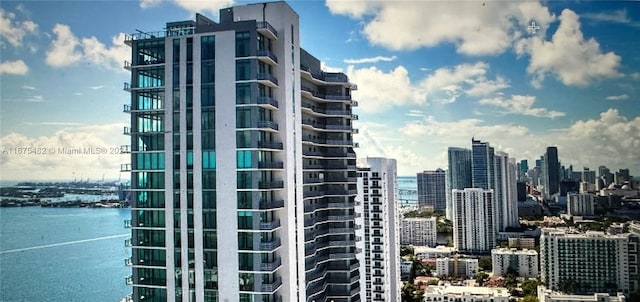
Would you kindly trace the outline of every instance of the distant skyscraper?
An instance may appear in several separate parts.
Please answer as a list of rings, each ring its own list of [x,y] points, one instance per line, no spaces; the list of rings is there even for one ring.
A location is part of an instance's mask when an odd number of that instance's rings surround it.
[[[434,171],[425,171],[421,173],[417,173],[418,207],[432,207],[436,211],[440,211],[444,212],[446,208],[446,175],[445,171],[441,169],[438,169]]]
[[[588,167],[584,167],[583,169],[581,178],[583,182],[584,182],[595,185],[596,183],[596,173],[595,171],[591,171]]]
[[[614,181],[618,184],[622,185],[625,181],[630,181],[631,179],[631,177],[629,169],[619,169],[619,171],[615,173],[614,178],[615,178]]]
[[[525,159],[524,159],[520,161],[517,166],[518,168],[518,176],[517,181],[526,181],[526,175],[529,169],[528,165],[528,161]]]
[[[453,218],[452,191],[454,189],[462,190],[463,189],[472,187],[471,172],[471,150],[469,149],[453,147],[448,147],[448,154],[447,188],[446,197],[446,218],[450,220]]]
[[[542,181],[544,197],[545,198],[550,200],[551,196],[559,192],[560,174],[560,166],[559,164],[557,147],[547,147],[546,151],[542,158]]]
[[[400,289],[399,285],[400,275],[400,249],[399,226],[397,207],[397,175],[396,160],[384,158],[364,158],[358,160],[358,194],[356,210],[356,221],[362,228],[355,233],[363,239],[356,244],[364,251],[356,255],[361,265],[360,267],[361,297],[362,301],[382,302],[387,301],[400,301]]]
[[[613,183],[614,177],[613,173],[611,173],[610,169],[605,166],[600,166],[598,169],[598,177],[603,180],[604,186],[607,186]]]
[[[453,235],[454,247],[460,251],[472,253],[486,253],[495,247],[494,211],[493,206],[493,191],[479,188],[466,188],[463,190],[452,190],[454,211],[453,226]]]
[[[478,140],[472,139],[472,188],[490,189],[494,189],[494,148],[490,147],[489,142],[482,142]]]

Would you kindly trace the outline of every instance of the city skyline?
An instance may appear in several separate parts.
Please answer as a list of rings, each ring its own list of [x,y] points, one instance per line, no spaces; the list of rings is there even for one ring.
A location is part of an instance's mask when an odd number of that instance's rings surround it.
[[[598,168],[602,164],[613,171],[629,167],[632,175],[640,173],[640,154],[632,151],[640,147],[640,109],[639,105],[640,60],[637,54],[640,32],[640,4],[631,2],[546,3],[530,2],[508,4],[493,2],[401,2],[381,1],[372,4],[359,1],[294,1],[288,3],[299,14],[301,22],[301,46],[318,56],[326,70],[342,70],[359,87],[352,95],[359,103],[356,141],[360,144],[358,157],[380,156],[398,159],[398,176],[447,167],[447,146],[464,147],[473,136],[519,160],[528,159],[531,163],[550,146],[557,146],[559,158],[565,166]],[[112,154],[128,140],[121,132],[129,117],[121,111],[129,96],[121,87],[129,75],[122,65],[130,52],[123,39],[134,28],[147,32],[163,30],[163,20],[193,20],[196,10],[217,21],[217,9],[250,2],[227,2],[143,1],[139,2],[29,2],[5,1],[1,3],[1,105],[2,109],[0,141],[3,153],[0,162],[1,180],[21,180],[127,178],[120,172],[120,164],[127,162],[127,156]],[[54,154],[14,154],[19,147],[53,148]],[[58,149],[83,149],[89,147],[107,150],[107,154],[66,154]],[[441,17],[454,13],[466,21],[452,23]],[[541,27],[534,33],[528,30],[531,20]]]

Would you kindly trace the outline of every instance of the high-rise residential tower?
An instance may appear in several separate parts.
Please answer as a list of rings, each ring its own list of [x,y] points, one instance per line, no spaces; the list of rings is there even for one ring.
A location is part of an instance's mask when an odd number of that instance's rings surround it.
[[[128,35],[124,42],[132,48],[131,62],[125,62],[125,68],[131,71],[131,82],[124,85],[131,94],[131,103],[124,106],[131,115],[131,126],[124,129],[131,138],[131,164],[122,168],[131,172],[132,218],[124,223],[131,228],[131,238],[125,243],[132,248],[132,256],[125,262],[133,268],[127,283],[133,286],[132,301],[360,301],[359,264],[356,258],[354,211],[356,191],[356,171],[352,121],[357,118],[350,110],[357,104],[349,96],[353,86],[343,73],[323,73],[319,61],[300,48],[298,15],[283,1],[232,7],[220,10],[220,21],[216,22],[198,14],[195,20],[167,23],[163,31]]]
[[[476,188],[466,188],[463,190],[452,190],[454,211],[453,226],[453,236],[454,246],[458,251],[473,253],[487,253],[495,247],[494,213],[493,202],[493,191]]]
[[[471,150],[463,148],[449,147],[448,150],[448,163],[446,197],[446,218],[450,220],[453,219],[452,189],[456,189],[460,190],[472,187],[471,166]]]
[[[507,153],[497,151],[494,155],[494,198],[495,220],[495,227],[497,232],[503,231],[508,227],[515,227],[519,226],[517,207],[517,195],[516,170],[515,159],[509,158]]]
[[[446,208],[446,175],[445,171],[441,169],[438,169],[434,171],[425,171],[421,173],[417,173],[417,181],[418,205],[420,208],[425,207],[431,207],[436,211],[440,211],[444,212]]]
[[[543,229],[540,241],[540,276],[550,289],[555,290],[589,294],[602,292],[619,291],[629,293],[630,284],[629,275],[629,234],[614,235],[591,231],[584,233],[576,233],[566,229]]]
[[[395,159],[369,157],[358,159],[358,193],[356,209],[356,222],[362,227],[355,233],[363,239],[358,242],[359,247],[365,252],[357,254],[360,264],[361,297],[363,301],[381,302],[386,301],[400,302],[400,249],[399,226],[397,206],[397,171]]]

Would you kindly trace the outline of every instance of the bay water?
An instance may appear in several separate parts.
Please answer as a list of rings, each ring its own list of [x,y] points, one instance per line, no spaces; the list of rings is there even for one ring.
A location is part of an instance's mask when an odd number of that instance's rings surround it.
[[[131,274],[130,268],[125,266],[124,259],[130,257],[130,250],[124,246],[124,240],[130,236],[130,230],[124,228],[123,220],[130,218],[130,210],[117,208],[45,208],[35,207],[0,208],[0,301],[6,302],[55,301],[76,301],[117,302],[131,292],[131,288],[125,284],[125,277]]]

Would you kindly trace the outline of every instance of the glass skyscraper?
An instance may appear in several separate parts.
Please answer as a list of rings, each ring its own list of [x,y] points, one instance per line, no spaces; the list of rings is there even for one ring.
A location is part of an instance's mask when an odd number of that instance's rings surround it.
[[[471,150],[463,148],[449,147],[448,150],[448,162],[447,181],[446,204],[446,218],[452,221],[453,217],[452,190],[456,189],[460,190],[472,187],[471,164]]]

